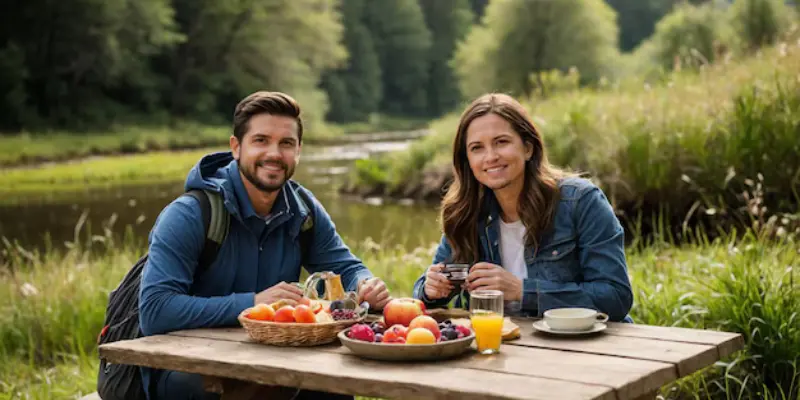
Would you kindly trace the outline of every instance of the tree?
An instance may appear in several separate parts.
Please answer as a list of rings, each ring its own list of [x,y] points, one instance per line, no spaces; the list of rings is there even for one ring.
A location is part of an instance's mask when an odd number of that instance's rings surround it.
[[[782,0],[736,0],[731,9],[732,21],[740,39],[748,49],[756,49],[762,46],[773,44],[776,40],[790,25],[793,12]]]
[[[654,34],[647,42],[643,43],[640,57],[647,57],[663,68],[670,69],[686,66],[693,67],[714,62],[730,45],[732,34],[725,20],[724,10],[711,3],[696,5],[685,3],[678,6],[658,23]]]
[[[382,93],[381,110],[388,114],[404,116],[420,116],[427,115],[427,91],[429,64],[428,58],[431,45],[431,35],[425,24],[421,8],[417,0],[383,0],[381,1],[368,1],[366,7],[366,17],[367,25],[375,44],[381,69]]]
[[[428,98],[428,113],[432,116],[438,116],[454,108],[461,98],[456,77],[449,62],[455,50],[456,43],[464,38],[468,32],[474,18],[468,0],[419,0],[424,13],[426,25],[432,34],[433,42],[429,52],[430,65],[429,69]]]
[[[145,80],[149,57],[171,47],[182,39],[175,29],[172,10],[168,0],[76,0],[64,3],[44,0],[15,1],[0,17],[0,37],[5,38],[5,43],[0,44],[0,51],[7,59],[0,68],[10,72],[3,73],[0,79],[13,79],[18,81],[0,82],[0,87],[12,89],[3,101],[11,107],[2,113],[0,124],[12,126],[41,121],[44,125],[77,128],[92,124],[109,124],[125,107],[124,100],[113,96],[122,87],[136,88],[138,92],[147,90]],[[7,113],[22,113],[15,116]]]
[[[596,80],[608,73],[617,52],[617,30],[614,11],[601,0],[508,0],[489,3],[483,23],[473,28],[464,42],[459,45],[452,63],[457,72],[462,93],[471,98],[488,91],[503,91],[515,95],[526,95],[530,93],[535,83],[531,78],[541,72],[557,69],[566,72],[572,67],[576,67],[585,82]]]
[[[479,22],[484,15],[485,9],[489,2],[489,0],[469,0],[473,13],[475,22]]]
[[[341,3],[341,13],[345,28],[344,39],[348,54],[348,60],[345,68],[330,71],[325,74],[322,85],[329,97],[330,108],[326,119],[336,122],[366,121],[370,115],[378,110],[382,94],[380,65],[374,43],[364,22],[365,0],[349,0]]]
[[[210,116],[231,116],[237,100],[257,90],[277,90],[286,92],[296,98],[301,105],[306,119],[310,125],[321,122],[327,110],[327,97],[319,87],[322,71],[339,66],[346,56],[346,51],[340,43],[343,29],[332,0],[233,0],[221,2],[210,0],[173,0],[181,28],[187,38],[176,51],[168,54],[160,61],[160,66],[169,83],[165,88],[164,97],[172,115],[206,119]]]
[[[626,51],[631,50],[636,47],[639,43],[653,34],[657,22],[670,11],[676,2],[681,0],[606,0],[617,12],[620,31],[619,40],[621,50]]]

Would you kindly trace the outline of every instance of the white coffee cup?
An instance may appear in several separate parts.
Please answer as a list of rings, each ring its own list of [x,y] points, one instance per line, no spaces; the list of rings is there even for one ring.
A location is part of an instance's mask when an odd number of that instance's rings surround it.
[[[603,323],[608,321],[608,315],[592,309],[582,308],[559,308],[549,310],[544,313],[544,321],[552,330],[573,331],[585,331],[590,329],[598,322]]]

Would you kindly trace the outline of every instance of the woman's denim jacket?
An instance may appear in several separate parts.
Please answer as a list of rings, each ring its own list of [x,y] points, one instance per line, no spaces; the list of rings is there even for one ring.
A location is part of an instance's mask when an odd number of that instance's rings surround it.
[[[602,191],[588,180],[580,178],[566,178],[559,183],[561,194],[552,229],[541,238],[538,252],[526,247],[525,254],[528,276],[523,283],[523,297],[521,302],[506,303],[506,313],[512,315],[535,316],[541,317],[545,310],[563,307],[582,307],[594,309],[608,314],[610,320],[632,322],[628,314],[633,302],[633,294],[627,270],[624,248],[624,232],[607,199]],[[499,206],[491,191],[488,192],[479,221],[480,260],[501,266],[499,234]],[[414,285],[413,296],[424,301],[428,308],[445,307],[461,290],[456,290],[447,298],[436,300],[428,300],[424,293],[424,273]],[[444,236],[433,259],[433,264],[451,262],[451,247]],[[468,295],[465,291],[464,304],[459,299],[455,302],[457,307],[468,305]]]

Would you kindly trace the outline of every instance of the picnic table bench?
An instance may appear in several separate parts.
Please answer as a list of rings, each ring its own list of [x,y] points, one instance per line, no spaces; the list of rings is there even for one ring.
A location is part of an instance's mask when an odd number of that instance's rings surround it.
[[[605,331],[589,336],[559,337],[533,331],[532,319],[513,319],[521,329],[521,338],[503,343],[500,355],[484,356],[472,351],[458,358],[433,362],[389,362],[366,360],[356,356],[338,342],[314,347],[279,347],[253,343],[243,328],[224,328],[188,330],[101,345],[98,352],[110,362],[136,365],[201,374],[206,377],[207,389],[221,393],[223,399],[243,398],[261,385],[297,388],[394,399],[590,399],[617,400],[653,398],[660,387],[708,366],[742,348],[744,343],[741,334],[705,330],[618,323],[610,323]]]

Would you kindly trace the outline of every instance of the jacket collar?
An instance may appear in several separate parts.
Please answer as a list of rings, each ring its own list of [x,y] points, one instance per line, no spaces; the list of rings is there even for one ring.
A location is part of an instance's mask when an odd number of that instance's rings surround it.
[[[292,180],[288,180],[281,188],[270,213],[272,215],[285,214],[291,216],[299,216],[302,221],[309,213],[310,215],[312,204],[306,205],[297,191],[302,190],[296,182]],[[248,194],[241,177],[237,163],[233,162],[230,166],[229,171],[229,179],[232,185],[239,211],[243,220],[251,217],[262,218],[257,215]]]

